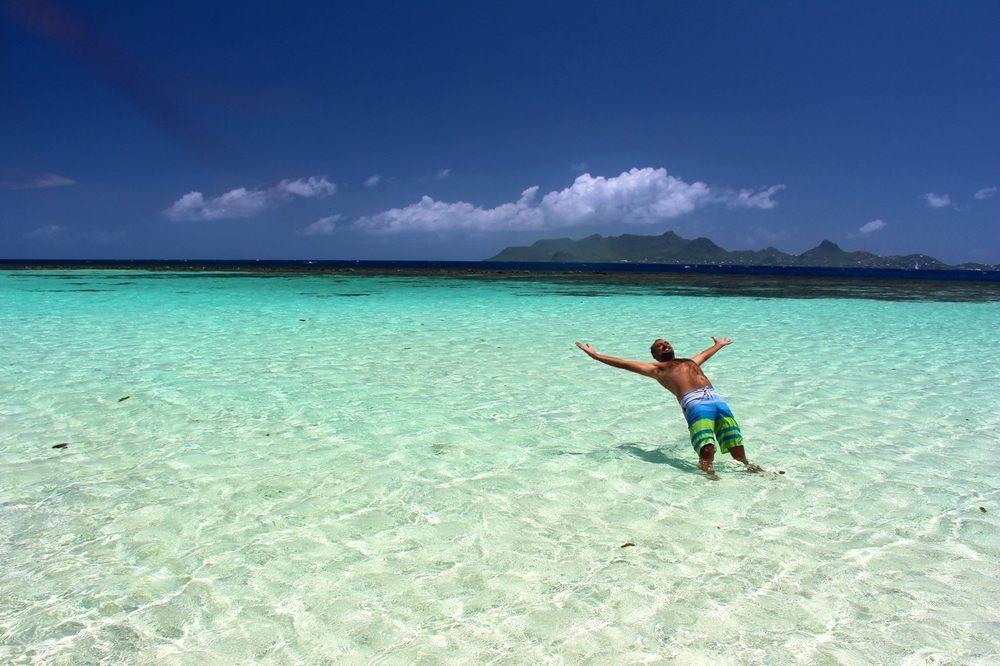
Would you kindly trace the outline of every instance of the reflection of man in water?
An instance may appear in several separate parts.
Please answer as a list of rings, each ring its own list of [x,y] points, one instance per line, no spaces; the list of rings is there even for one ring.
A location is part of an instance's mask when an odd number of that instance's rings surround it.
[[[728,406],[717,392],[701,369],[701,365],[723,347],[732,343],[731,338],[713,338],[714,345],[690,359],[677,359],[672,345],[664,339],[656,339],[651,346],[651,353],[656,363],[626,360],[598,353],[588,342],[575,344],[592,358],[611,366],[628,370],[654,379],[677,397],[688,424],[692,444],[699,457],[699,467],[711,476],[716,476],[713,465],[716,439],[723,453],[730,453],[734,459],[746,466],[748,471],[755,472],[762,471],[759,466],[749,463],[745,455],[740,428]]]

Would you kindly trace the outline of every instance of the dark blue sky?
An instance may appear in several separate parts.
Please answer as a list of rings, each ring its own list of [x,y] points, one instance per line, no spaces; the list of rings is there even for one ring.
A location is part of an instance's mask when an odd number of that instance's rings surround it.
[[[824,239],[885,254],[924,251],[949,261],[1000,262],[1000,39],[1000,2],[775,3],[691,2],[570,3],[390,2],[293,4],[272,2],[0,2],[0,256],[18,258],[348,258],[481,259],[510,244],[548,237],[675,231],[686,236],[706,235],[729,249],[775,246],[798,253]]]

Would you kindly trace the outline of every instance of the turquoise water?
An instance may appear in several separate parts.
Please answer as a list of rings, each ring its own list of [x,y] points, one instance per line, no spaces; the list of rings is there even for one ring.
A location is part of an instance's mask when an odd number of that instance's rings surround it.
[[[888,663],[987,662],[1000,653],[1000,471],[1000,307],[995,299],[881,301],[881,287],[857,287],[858,298],[721,297],[719,289],[521,280],[88,271],[0,272],[0,661],[172,663],[295,662],[475,662]],[[597,364],[573,346],[588,339],[602,352],[646,360],[651,340],[665,336],[686,356],[711,344],[711,334],[735,338],[705,368],[743,425],[749,457],[772,472],[750,476],[725,459],[714,483],[698,473],[677,403],[653,381]]]

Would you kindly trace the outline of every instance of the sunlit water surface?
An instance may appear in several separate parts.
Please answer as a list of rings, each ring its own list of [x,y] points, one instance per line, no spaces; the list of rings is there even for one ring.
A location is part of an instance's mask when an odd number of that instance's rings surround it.
[[[607,285],[535,280],[87,271],[11,272],[0,276],[0,662],[268,663],[385,660],[393,663],[505,661],[751,663],[989,662],[1000,650],[1000,445],[1000,307],[990,298],[882,300],[884,287],[856,285],[856,298],[802,298],[656,284]],[[662,335],[688,356],[711,344],[711,334],[735,338],[705,369],[743,424],[749,456],[770,472],[752,476],[723,460],[716,483],[699,474],[677,403],[652,381],[592,362],[572,345],[585,338],[603,352],[646,360],[650,341]]]

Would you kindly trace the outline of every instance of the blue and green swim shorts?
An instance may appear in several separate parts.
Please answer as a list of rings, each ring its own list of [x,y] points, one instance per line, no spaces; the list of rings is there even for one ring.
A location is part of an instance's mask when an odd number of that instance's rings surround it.
[[[700,452],[703,447],[717,440],[722,453],[727,453],[734,447],[741,446],[743,439],[740,428],[729,407],[713,387],[707,386],[690,392],[681,397],[680,404],[688,424],[691,442],[696,452]]]

